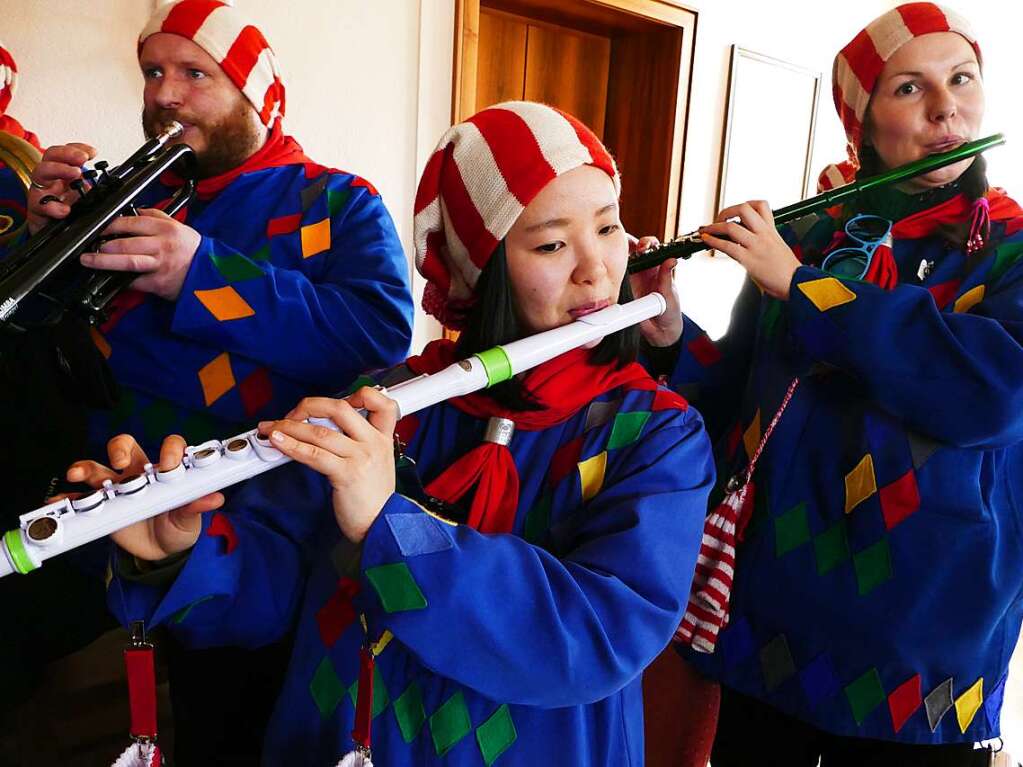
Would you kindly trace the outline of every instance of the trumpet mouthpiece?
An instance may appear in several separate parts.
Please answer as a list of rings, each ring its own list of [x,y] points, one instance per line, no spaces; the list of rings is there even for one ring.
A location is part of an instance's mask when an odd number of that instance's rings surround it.
[[[164,126],[163,133],[168,139],[177,138],[183,133],[184,129],[180,122],[172,121]]]

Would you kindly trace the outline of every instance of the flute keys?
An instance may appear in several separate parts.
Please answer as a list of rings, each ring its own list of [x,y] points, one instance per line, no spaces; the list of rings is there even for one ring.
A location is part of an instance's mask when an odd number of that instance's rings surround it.
[[[114,486],[115,493],[120,496],[132,495],[139,492],[147,487],[149,483],[149,478],[147,473],[143,472],[122,479],[119,483]]]
[[[183,463],[179,463],[177,466],[166,471],[157,471],[155,476],[158,482],[166,483],[167,482],[173,482],[183,478],[186,472],[186,467]]]
[[[98,490],[88,495],[71,501],[71,505],[74,512],[79,513],[86,513],[95,511],[101,508],[106,499],[106,495],[102,490]]]
[[[58,543],[62,540],[63,534],[62,525],[58,517],[47,515],[39,517],[28,522],[24,529],[27,541],[38,546],[47,547]]]
[[[221,458],[220,443],[215,441],[198,446],[191,454],[191,465],[196,468],[200,468],[211,465]]]
[[[249,440],[242,437],[237,437],[228,441],[225,446],[224,453],[229,459],[240,460],[248,457],[252,450]]]

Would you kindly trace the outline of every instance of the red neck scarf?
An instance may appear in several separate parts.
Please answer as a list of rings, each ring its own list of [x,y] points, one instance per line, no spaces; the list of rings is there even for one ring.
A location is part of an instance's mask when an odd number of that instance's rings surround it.
[[[27,130],[14,118],[5,114],[0,114],[0,131],[13,135],[28,142],[41,152],[42,147],[37,136],[33,133]]]
[[[308,164],[313,163],[304,153],[302,148],[294,138],[283,135],[279,120],[274,126],[265,144],[242,164],[217,176],[200,180],[197,185],[197,192],[199,199],[207,200],[217,195],[238,178],[244,174],[268,168],[294,164]],[[170,170],[160,179],[168,186],[180,186],[182,179]]]
[[[476,393],[448,400],[460,411],[479,418],[501,417],[513,420],[517,429],[533,431],[545,429],[567,420],[601,394],[620,386],[649,386],[653,381],[642,367],[634,362],[618,369],[612,364],[598,365],[589,361],[590,349],[576,349],[549,361],[527,372],[520,381],[525,391],[541,408],[528,411],[508,410],[483,393]],[[519,479],[509,448],[485,441],[457,460],[425,488],[427,493],[449,503],[455,503],[476,485],[476,492],[471,505],[468,524],[481,532],[490,533],[508,532],[512,529],[519,498]],[[406,364],[417,374],[436,372],[457,361],[454,341],[443,340],[431,342],[420,356],[410,358]]]
[[[894,223],[891,233],[893,240],[906,239],[920,239],[934,234],[940,227],[957,225],[969,220],[971,226],[964,246],[968,255],[978,251],[984,246],[990,231],[990,222],[1023,217],[1023,209],[1001,189],[991,187],[984,198],[972,203],[962,193],[931,208],[913,214]],[[877,247],[864,280],[871,282],[887,290],[894,289],[898,282],[898,271],[891,248],[883,243]],[[838,230],[826,252],[842,245],[846,238],[843,230]]]

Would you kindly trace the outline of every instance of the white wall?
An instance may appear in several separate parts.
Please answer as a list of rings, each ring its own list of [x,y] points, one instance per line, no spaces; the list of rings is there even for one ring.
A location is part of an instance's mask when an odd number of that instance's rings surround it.
[[[235,5],[258,24],[276,51],[284,73],[288,96],[285,127],[317,161],[364,175],[380,189],[411,260],[412,202],[420,166],[420,128],[430,143],[447,127],[449,117],[453,0],[422,0],[422,20],[419,0],[298,0],[288,3],[271,0],[236,0]],[[76,140],[94,144],[105,158],[116,163],[141,143],[141,83],[134,43],[155,3],[151,0],[2,0],[0,38],[14,55],[19,67],[19,89],[9,110],[46,145]],[[414,348],[418,349],[437,328],[417,318]],[[426,104],[419,104],[420,66],[425,67]],[[422,286],[417,278],[413,286],[418,295]],[[420,51],[420,22],[425,46]]]

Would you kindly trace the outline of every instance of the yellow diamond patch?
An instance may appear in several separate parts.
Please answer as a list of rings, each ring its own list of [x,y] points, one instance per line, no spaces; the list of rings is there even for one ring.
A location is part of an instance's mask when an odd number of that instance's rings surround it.
[[[331,245],[331,234],[330,230],[331,222],[328,217],[315,224],[301,227],[301,241],[303,258],[309,258],[329,249]]]
[[[852,471],[848,473],[845,479],[845,490],[846,496],[845,513],[849,513],[859,504],[873,495],[877,491],[876,478],[871,454],[867,454]]]
[[[982,284],[975,287],[968,291],[958,298],[954,304],[953,310],[957,313],[964,313],[969,311],[976,305],[982,301],[985,295],[986,290],[986,286]]]
[[[231,368],[229,355],[225,351],[201,369],[198,374],[203,389],[206,406],[209,406],[235,386],[235,379]]]
[[[211,313],[215,316],[218,321],[226,321],[244,318],[255,315],[254,310],[234,288],[228,286],[211,290],[196,290],[195,295]]]
[[[962,733],[965,733],[983,702],[983,677],[982,677],[955,701],[955,706],[959,725]]]
[[[850,290],[838,280],[832,277],[828,277],[801,283],[797,286],[816,307],[819,311],[823,312],[840,305],[852,302],[856,299],[856,294]]]
[[[761,439],[760,416],[760,411],[758,408],[750,425],[744,433],[743,440],[748,459],[752,457],[759,444]]]
[[[588,500],[595,496],[600,490],[604,480],[608,453],[604,451],[594,457],[578,463],[578,469],[580,474],[583,500]]]

